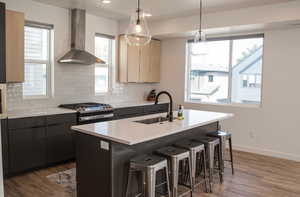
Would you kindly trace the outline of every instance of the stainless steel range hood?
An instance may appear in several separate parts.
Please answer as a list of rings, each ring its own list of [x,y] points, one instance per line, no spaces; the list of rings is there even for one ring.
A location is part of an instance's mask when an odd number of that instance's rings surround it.
[[[71,50],[64,55],[64,56],[57,61],[60,63],[71,64],[92,65],[90,64],[101,63],[105,63],[104,61],[100,59],[86,51],[85,50],[85,30],[86,14],[85,10],[79,9],[72,9],[71,12]]]

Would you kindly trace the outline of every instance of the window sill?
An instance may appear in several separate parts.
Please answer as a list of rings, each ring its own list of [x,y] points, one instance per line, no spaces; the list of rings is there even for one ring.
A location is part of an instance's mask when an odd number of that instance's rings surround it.
[[[95,96],[105,96],[111,93],[112,92],[108,91],[106,92],[99,92],[95,93]]]
[[[46,99],[50,99],[50,96],[23,96],[23,100],[38,100],[41,99],[39,100]]]
[[[222,103],[218,103],[202,102],[198,102],[186,100],[185,101],[184,103],[189,104],[195,104],[204,105],[217,106],[232,107],[249,108],[261,108],[261,104],[250,104],[234,103],[228,103],[230,104]]]

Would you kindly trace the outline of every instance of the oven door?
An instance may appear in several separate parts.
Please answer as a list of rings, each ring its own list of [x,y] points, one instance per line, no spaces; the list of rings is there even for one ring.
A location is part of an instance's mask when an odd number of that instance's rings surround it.
[[[113,112],[108,112],[104,113],[95,113],[87,114],[87,113],[83,115],[84,114],[80,114],[78,118],[78,123],[79,125],[86,124],[101,122],[110,121],[114,119],[114,115]]]

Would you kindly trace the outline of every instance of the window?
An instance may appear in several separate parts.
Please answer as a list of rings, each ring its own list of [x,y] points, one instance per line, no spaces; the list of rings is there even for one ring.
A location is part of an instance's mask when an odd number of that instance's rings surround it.
[[[113,37],[111,36],[104,35],[100,34],[96,34],[95,39],[95,55],[106,62],[106,64],[96,64],[95,67],[95,93],[97,94],[106,93],[110,90],[111,84],[111,79],[112,67],[114,56],[114,48],[115,42]]]
[[[226,38],[211,39],[204,43],[194,43],[190,40],[187,45],[187,63],[186,100],[193,102],[216,103],[244,103],[259,104],[261,101],[261,85],[263,49],[263,35],[254,35],[250,36],[245,36]]]
[[[214,80],[214,76],[213,75],[209,75],[208,78],[208,82],[213,82]]]
[[[24,35],[25,37],[25,52],[24,56],[25,60],[25,81],[23,84],[23,98],[39,98],[48,97],[51,88],[50,85],[50,75],[51,67],[50,69],[51,63],[50,56],[51,48],[51,32],[52,26],[43,25],[35,23],[26,23]]]

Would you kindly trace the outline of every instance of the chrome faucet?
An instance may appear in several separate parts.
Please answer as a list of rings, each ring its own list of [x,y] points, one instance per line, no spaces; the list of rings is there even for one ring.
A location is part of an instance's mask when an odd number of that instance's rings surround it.
[[[158,100],[160,95],[165,94],[169,97],[170,102],[169,106],[169,110],[167,111],[169,111],[167,117],[169,120],[169,122],[172,122],[173,120],[173,101],[172,97],[170,93],[166,91],[162,91],[158,93],[155,99],[155,104],[158,104]]]

